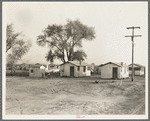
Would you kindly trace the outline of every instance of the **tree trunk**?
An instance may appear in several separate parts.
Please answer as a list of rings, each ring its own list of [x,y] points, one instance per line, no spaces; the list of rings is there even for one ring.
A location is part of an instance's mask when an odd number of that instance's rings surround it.
[[[65,59],[64,49],[63,52],[63,60],[64,64],[66,62]]]

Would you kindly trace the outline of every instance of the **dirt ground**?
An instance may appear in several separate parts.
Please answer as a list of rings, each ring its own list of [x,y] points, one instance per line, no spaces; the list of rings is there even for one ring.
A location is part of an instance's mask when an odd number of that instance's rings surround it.
[[[136,77],[134,82],[132,82],[128,79],[121,82],[121,80],[103,80],[95,77],[83,78],[63,78],[43,79],[24,77],[7,77],[6,82],[6,99],[5,114],[8,115],[115,115],[141,115],[145,114],[145,79],[142,77]],[[100,83],[94,83],[97,79]]]

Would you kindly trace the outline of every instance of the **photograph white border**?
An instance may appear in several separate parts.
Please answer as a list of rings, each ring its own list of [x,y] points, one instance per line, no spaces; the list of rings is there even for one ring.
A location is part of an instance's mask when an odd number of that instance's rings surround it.
[[[59,119],[63,119],[61,120],[68,119],[76,119],[80,120],[89,119],[122,119],[148,119],[148,47],[146,48],[147,54],[146,72],[146,79],[145,98],[145,115],[81,115],[79,116],[82,117],[84,116],[84,118],[77,118],[77,115],[5,115],[5,108],[6,86],[6,53],[6,27],[7,23],[6,22],[7,18],[6,9],[7,9],[4,5],[10,2],[2,2],[2,71],[3,69],[2,76],[2,119],[6,119],[10,120],[15,119],[30,119],[28,120],[35,119],[40,120]],[[148,29],[147,31],[147,36],[148,34]],[[148,7],[148,2],[146,2],[147,4]],[[148,12],[147,10],[147,14],[148,16]],[[147,44],[148,46],[148,42],[147,40]],[[27,1],[30,3],[32,2]],[[40,0],[39,2],[41,3]],[[15,3],[14,1],[13,3]],[[56,3],[58,3],[57,1]],[[95,1],[94,3],[96,3]],[[116,1],[115,3],[117,3]],[[148,23],[147,24],[148,26]]]

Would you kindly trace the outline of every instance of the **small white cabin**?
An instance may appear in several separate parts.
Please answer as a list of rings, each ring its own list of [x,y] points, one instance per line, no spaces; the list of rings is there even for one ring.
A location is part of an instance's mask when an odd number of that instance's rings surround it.
[[[115,79],[128,78],[129,76],[129,71],[128,66],[122,63],[119,63],[109,62],[107,63],[102,65],[101,68],[101,78],[110,78]]]
[[[29,69],[29,77],[40,77],[44,78],[45,76],[45,67],[44,66],[36,65],[32,66],[34,65],[32,65]]]
[[[47,72],[59,72],[60,70],[60,66],[57,64],[49,64],[48,66],[47,64],[46,71]]]
[[[138,76],[139,74],[139,76],[144,75],[145,75],[145,67],[139,64],[133,64],[134,70],[134,75]],[[130,64],[129,67],[129,74],[132,75],[132,64]]]
[[[60,65],[60,76],[75,77],[76,77],[91,76],[91,72],[89,68],[87,67],[91,66],[85,63],[86,62],[81,62],[81,63],[77,61],[69,61],[65,63]]]

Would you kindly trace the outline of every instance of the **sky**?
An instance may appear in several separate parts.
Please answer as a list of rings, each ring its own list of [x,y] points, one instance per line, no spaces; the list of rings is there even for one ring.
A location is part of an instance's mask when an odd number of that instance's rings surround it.
[[[147,62],[148,58],[148,2],[85,2],[80,2],[3,2],[3,22],[3,26],[7,27],[7,24],[13,23],[14,31],[17,32],[22,32],[26,37],[32,41],[32,46],[27,54],[23,56],[22,60],[18,61],[18,63],[43,63],[47,64],[50,63],[46,61],[45,56],[49,49],[45,47],[38,46],[36,43],[38,35],[42,34],[42,30],[44,30],[48,25],[57,24],[65,25],[68,19],[74,20],[78,19],[84,24],[90,27],[95,27],[96,37],[93,41],[83,41],[83,49],[87,55],[87,59],[84,61],[89,64],[94,63],[97,65],[103,64],[109,62],[122,62],[128,64],[132,64],[132,45],[131,38],[124,36],[132,34],[132,30],[125,29],[127,27],[136,26],[141,28],[139,29],[135,29],[135,35],[142,35],[142,37],[138,37],[134,38],[134,62],[145,66]],[[54,63],[63,63],[60,61],[55,59]]]

